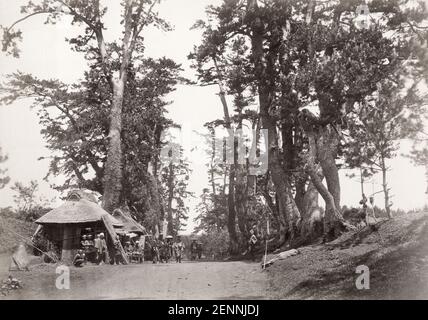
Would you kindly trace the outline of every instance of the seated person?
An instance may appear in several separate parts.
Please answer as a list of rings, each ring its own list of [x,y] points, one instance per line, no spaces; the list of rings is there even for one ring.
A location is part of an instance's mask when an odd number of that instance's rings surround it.
[[[85,247],[87,244],[87,237],[88,236],[84,235],[81,237],[82,241],[81,239],[81,244],[82,248],[86,248]]]
[[[93,236],[91,235],[87,235],[87,242],[88,246],[94,246]]]
[[[82,267],[82,266],[85,261],[85,253],[84,255],[83,250],[79,249],[73,260],[73,265],[76,267]]]

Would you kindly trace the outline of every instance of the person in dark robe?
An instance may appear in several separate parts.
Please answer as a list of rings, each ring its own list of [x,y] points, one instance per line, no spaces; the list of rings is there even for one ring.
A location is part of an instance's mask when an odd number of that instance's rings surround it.
[[[197,242],[197,255],[199,260],[201,259],[202,255],[202,253],[203,249],[202,244],[201,242]]]
[[[197,244],[196,239],[193,239],[190,246],[191,260],[195,260],[197,256]]]

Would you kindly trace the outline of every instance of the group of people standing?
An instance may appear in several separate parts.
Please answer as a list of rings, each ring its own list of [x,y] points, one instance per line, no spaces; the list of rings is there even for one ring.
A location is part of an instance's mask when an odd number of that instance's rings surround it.
[[[182,241],[180,236],[177,236],[175,242],[173,242],[173,237],[167,236],[164,242],[162,235],[158,239],[154,239],[151,244],[151,251],[153,263],[157,263],[159,262],[164,263],[168,263],[171,258],[174,257],[177,263],[181,263],[185,247],[184,243]]]
[[[196,258],[201,259],[202,257],[202,244],[201,242],[197,242],[196,239],[192,239],[192,241],[190,247],[191,256],[191,260],[196,260]]]
[[[95,263],[99,265],[105,263],[106,263],[107,251],[107,244],[105,238],[104,233],[100,233],[96,235],[94,241],[92,234],[86,234],[81,237],[81,249],[79,249],[73,260],[73,265],[77,267],[81,267],[86,262],[90,262]]]
[[[173,236],[168,236],[164,239],[162,235],[157,238],[152,239],[148,236],[141,235],[136,241],[134,237],[126,241],[117,235],[113,243],[114,255],[110,261],[114,264],[122,264],[122,247],[130,262],[136,262],[140,263],[144,262],[145,253],[150,252],[153,263],[168,263],[173,257],[177,263],[181,263],[183,258],[186,247],[180,236],[177,236],[173,242]],[[107,262],[108,250],[104,233],[98,233],[93,240],[93,235],[89,234],[81,236],[81,246],[74,258],[73,265],[80,268],[85,262],[91,262],[100,265]],[[191,260],[202,259],[202,243],[196,241],[196,239],[192,239],[190,246],[190,254]]]

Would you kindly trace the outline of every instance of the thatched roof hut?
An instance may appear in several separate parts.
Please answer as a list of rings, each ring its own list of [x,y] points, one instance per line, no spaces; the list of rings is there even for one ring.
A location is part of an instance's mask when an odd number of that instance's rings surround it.
[[[68,196],[66,202],[59,207],[50,211],[34,222],[44,227],[44,231],[47,236],[49,241],[61,251],[61,259],[65,262],[70,262],[76,250],[81,249],[81,236],[89,232],[93,237],[100,232],[106,233],[110,236],[106,238],[108,245],[112,246],[112,242],[116,235],[116,230],[124,228],[124,223],[116,219],[95,202],[95,198],[88,197],[84,192],[73,191]]]
[[[48,224],[74,224],[85,223],[102,222],[102,215],[107,215],[113,226],[118,227],[124,227],[123,223],[119,221],[109,214],[97,204],[82,198],[78,201],[69,199],[59,207],[50,211],[34,222],[41,225]]]
[[[133,233],[141,235],[143,235],[147,234],[145,228],[136,221],[130,215],[119,209],[115,209],[112,214],[115,219],[119,221],[123,224],[123,228],[120,229],[125,233]]]

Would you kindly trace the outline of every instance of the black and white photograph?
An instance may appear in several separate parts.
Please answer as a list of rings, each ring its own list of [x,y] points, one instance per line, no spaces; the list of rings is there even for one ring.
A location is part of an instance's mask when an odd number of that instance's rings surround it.
[[[428,300],[428,0],[0,0],[0,301],[35,300],[169,300],[158,312],[160,316],[226,316],[263,317],[263,300]],[[182,303],[196,301],[214,301],[209,308]]]

